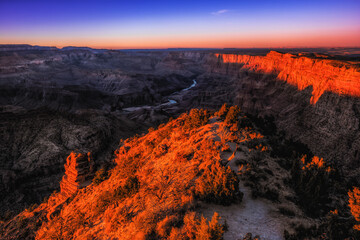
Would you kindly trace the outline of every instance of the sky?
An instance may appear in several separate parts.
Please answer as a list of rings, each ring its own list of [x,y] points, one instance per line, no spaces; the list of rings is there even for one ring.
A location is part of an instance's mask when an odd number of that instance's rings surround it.
[[[289,47],[349,47],[360,46],[360,0],[239,0],[235,1],[221,0],[214,1],[206,0],[179,0],[134,0],[122,1],[106,0],[98,1],[64,0],[60,1],[18,0],[0,0],[0,44],[26,44],[63,47],[68,46],[86,46],[96,48],[127,49],[136,48],[214,48]]]

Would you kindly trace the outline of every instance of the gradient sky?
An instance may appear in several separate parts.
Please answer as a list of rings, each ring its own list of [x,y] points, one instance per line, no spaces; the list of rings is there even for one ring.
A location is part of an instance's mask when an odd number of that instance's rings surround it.
[[[236,47],[305,47],[354,46],[360,46],[360,0],[245,0],[229,1],[225,0],[211,1],[207,0],[193,1],[152,0],[146,1],[141,0],[119,1],[108,0],[96,1],[64,0],[60,1],[18,0],[0,0],[0,44],[19,44],[23,43],[61,47],[66,46],[87,46],[97,48],[153,48],[198,47],[223,48]]]

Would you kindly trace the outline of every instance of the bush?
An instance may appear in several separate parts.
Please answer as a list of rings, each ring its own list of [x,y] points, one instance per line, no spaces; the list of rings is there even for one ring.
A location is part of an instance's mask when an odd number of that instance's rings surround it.
[[[140,182],[139,182],[137,177],[136,176],[127,178],[125,183],[124,186],[120,186],[115,192],[115,196],[120,199],[126,198],[131,196],[138,192],[138,191],[140,187]]]
[[[317,157],[313,157],[310,162],[306,163],[306,156],[302,156],[304,157],[299,161],[295,161],[291,171],[292,178],[294,189],[299,197],[300,203],[307,213],[311,216],[316,216],[320,214],[322,210],[329,211],[329,209],[324,208],[329,201],[329,182],[330,168],[325,166],[325,162]]]
[[[239,181],[235,173],[228,167],[226,168],[221,166],[219,161],[205,169],[204,173],[196,180],[196,195],[201,199],[208,202],[212,202],[217,204],[228,205],[232,203],[237,202],[242,200],[242,194],[239,190]]]
[[[168,239],[173,240],[183,239],[187,239],[194,240],[192,239],[205,240],[222,240],[225,229],[224,225],[219,223],[220,218],[218,213],[214,212],[212,219],[208,222],[203,216],[199,219],[194,212],[188,212],[184,217],[184,225],[180,228],[172,228],[170,235]]]
[[[360,189],[356,187],[354,187],[353,190],[348,192],[349,200],[349,205],[351,212],[351,213],[355,219],[358,223],[359,224],[354,225],[354,227],[353,228],[358,231],[360,231],[360,223],[359,225],[360,219]]]
[[[229,108],[225,102],[220,109],[218,109],[220,110],[213,115],[217,116],[223,120],[224,120],[229,110]]]
[[[97,171],[96,172],[92,182],[96,185],[100,184],[102,182],[108,178],[108,174],[104,168],[102,168]]]
[[[226,124],[233,124],[238,123],[240,112],[240,108],[237,106],[231,106],[226,116],[225,121]]]
[[[208,121],[210,116],[209,112],[207,110],[199,109],[192,109],[186,117],[185,120],[184,124],[184,128],[187,130],[197,128],[207,124]]]
[[[328,239],[350,239],[351,235],[352,223],[348,218],[341,217],[338,212],[337,210],[328,213],[326,217],[325,222],[320,226],[320,230],[319,232],[326,235]],[[355,238],[353,239],[357,239],[359,238]]]

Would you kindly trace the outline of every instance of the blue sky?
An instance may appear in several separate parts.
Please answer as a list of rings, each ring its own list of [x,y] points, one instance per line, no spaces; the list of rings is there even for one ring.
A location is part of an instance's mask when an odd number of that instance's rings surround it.
[[[0,0],[0,43],[24,43],[61,46],[70,45],[86,45],[95,47],[126,48],[142,47],[146,48],[159,47],[266,47],[297,46],[360,46],[360,1],[351,0],[285,1],[175,1],[113,1],[109,0],[97,1],[37,1]]]

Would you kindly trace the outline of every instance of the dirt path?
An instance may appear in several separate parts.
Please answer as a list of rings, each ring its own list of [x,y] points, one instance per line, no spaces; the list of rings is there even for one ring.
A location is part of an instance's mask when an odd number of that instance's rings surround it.
[[[207,219],[211,219],[214,212],[218,212],[222,219],[226,219],[229,229],[224,235],[224,240],[236,240],[242,238],[249,232],[253,234],[253,236],[258,235],[260,236],[262,240],[279,240],[283,239],[284,223],[279,219],[272,216],[271,212],[274,210],[269,203],[260,199],[252,199],[250,189],[240,184],[240,189],[244,194],[243,201],[239,204],[228,206],[224,206],[212,204],[203,204],[203,211],[201,212]]]
[[[253,234],[253,236],[258,235],[260,236],[262,240],[279,240],[283,239],[283,235],[284,227],[286,224],[283,219],[276,215],[276,210],[272,203],[269,201],[261,199],[252,199],[251,194],[251,189],[244,186],[241,181],[239,187],[244,194],[242,202],[239,204],[234,204],[230,206],[224,206],[212,204],[202,204],[203,207],[201,212],[207,219],[211,219],[214,212],[218,212],[222,219],[227,221],[229,228],[227,232],[223,235],[225,240],[236,240],[242,238],[249,232]],[[230,161],[226,164],[231,167],[235,172],[237,171],[236,160],[246,158],[247,154],[242,151],[237,151],[236,143],[228,143],[230,147],[231,152],[221,152],[221,159]],[[220,137],[215,133],[218,128],[216,121],[211,118],[213,126],[214,140],[220,140]]]

